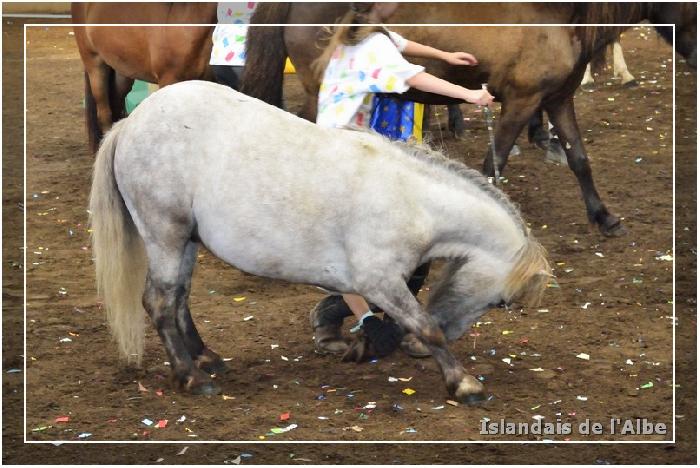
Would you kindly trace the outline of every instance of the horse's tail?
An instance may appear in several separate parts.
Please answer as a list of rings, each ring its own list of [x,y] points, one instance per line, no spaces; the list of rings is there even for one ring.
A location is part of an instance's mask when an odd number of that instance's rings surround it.
[[[117,186],[113,169],[114,155],[120,131],[125,121],[121,121],[115,124],[105,137],[99,149],[94,166],[92,186],[89,203],[92,234],[92,246],[95,263],[98,295],[103,298],[106,315],[113,337],[117,342],[121,353],[129,363],[133,362],[140,365],[144,344],[144,312],[142,301],[146,272],[146,259],[143,241],[138,233]]]
[[[549,280],[552,275],[545,248],[528,232],[525,245],[519,252],[514,266],[506,278],[504,298],[508,302],[515,300],[531,306],[538,305]]]
[[[287,53],[284,41],[284,26],[252,26],[248,29],[246,44],[246,64],[243,75],[241,91],[246,94],[278,107],[282,107],[284,70]],[[286,22],[291,3],[285,2],[283,3],[260,3],[250,20],[252,24],[282,24]]]
[[[84,72],[84,79],[85,87],[84,94],[85,116],[90,150],[93,154],[97,152],[100,141],[103,135],[97,116],[97,111],[96,102],[91,88],[89,76],[87,72]]]

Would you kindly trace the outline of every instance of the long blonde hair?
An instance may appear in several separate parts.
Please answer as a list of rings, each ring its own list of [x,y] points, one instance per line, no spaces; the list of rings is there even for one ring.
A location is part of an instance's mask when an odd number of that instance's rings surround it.
[[[322,53],[312,64],[312,70],[316,78],[321,81],[332,56],[338,47],[343,45],[352,46],[359,43],[371,34],[378,32],[388,35],[388,30],[382,25],[376,25],[369,24],[369,14],[371,11],[372,3],[354,3],[346,14],[340,18],[336,26],[329,28],[324,28],[324,36],[318,41],[322,44],[325,43]]]

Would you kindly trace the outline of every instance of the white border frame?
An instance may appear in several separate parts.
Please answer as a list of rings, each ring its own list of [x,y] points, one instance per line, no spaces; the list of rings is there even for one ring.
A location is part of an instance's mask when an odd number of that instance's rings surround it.
[[[412,26],[441,27],[586,27],[594,26],[599,27],[648,27],[667,26],[673,28],[672,45],[672,161],[672,253],[673,257],[672,276],[672,440],[585,440],[577,441],[551,440],[503,441],[499,440],[429,441],[425,440],[413,441],[408,440],[374,441],[359,440],[349,441],[269,440],[227,441],[177,440],[173,441],[93,440],[27,440],[27,303],[26,298],[27,276],[26,262],[27,258],[27,134],[27,86],[27,27],[74,27],[78,26],[133,27],[156,26],[190,27],[195,26],[216,26],[216,24],[141,24],[96,24],[74,23],[24,23],[23,28],[23,83],[24,87],[23,112],[24,193],[24,241],[23,245],[24,307],[23,326],[24,338],[24,392],[23,443],[28,444],[186,444],[372,444],[676,444],[676,371],[675,365],[676,353],[676,220],[676,58],[675,44],[676,34],[675,24],[655,23],[570,24],[566,23],[536,24],[499,23],[441,24],[430,23],[418,24],[386,23],[386,27],[408,27]],[[336,24],[315,24],[277,23],[273,24],[250,24],[247,26],[336,26]]]

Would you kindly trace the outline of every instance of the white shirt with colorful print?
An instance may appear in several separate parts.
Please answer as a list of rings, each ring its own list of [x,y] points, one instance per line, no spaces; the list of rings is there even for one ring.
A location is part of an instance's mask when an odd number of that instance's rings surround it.
[[[220,65],[243,66],[245,63],[245,41],[249,22],[257,4],[256,2],[236,2],[234,3],[219,3],[217,7],[217,19],[219,24],[215,27],[212,38],[213,44],[210,62],[211,65]]]
[[[370,119],[373,93],[402,93],[408,90],[410,86],[405,82],[425,69],[423,67],[409,63],[401,54],[408,41],[396,33],[390,32],[390,38],[385,34],[378,32],[371,34],[361,42],[353,46],[341,45],[333,53],[326,68],[319,92],[317,120],[317,124],[326,127],[367,127]]]

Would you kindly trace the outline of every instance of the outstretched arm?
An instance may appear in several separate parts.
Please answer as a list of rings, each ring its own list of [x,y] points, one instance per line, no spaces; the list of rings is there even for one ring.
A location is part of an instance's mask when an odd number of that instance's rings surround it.
[[[436,77],[426,72],[420,72],[406,81],[408,85],[419,90],[433,93],[464,100],[471,103],[479,105],[490,105],[493,100],[493,96],[489,94],[487,90],[482,89],[478,90],[471,90]]]
[[[403,54],[414,57],[423,58],[431,58],[441,60],[453,65],[477,65],[478,63],[477,59],[471,54],[464,52],[448,52],[418,43],[413,41],[407,40],[406,45],[402,52]]]

